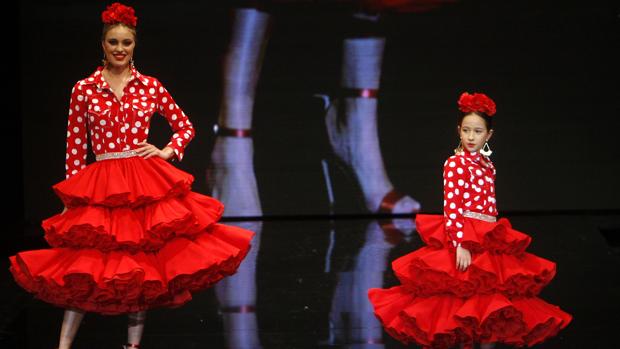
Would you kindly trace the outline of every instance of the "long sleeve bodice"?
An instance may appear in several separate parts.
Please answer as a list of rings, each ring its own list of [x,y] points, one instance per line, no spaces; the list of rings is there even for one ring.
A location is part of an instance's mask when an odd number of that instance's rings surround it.
[[[482,158],[479,153],[459,152],[446,160],[444,164],[443,176],[444,184],[444,215],[446,222],[446,233],[453,246],[459,246],[463,237],[464,217],[472,213],[493,216],[497,216],[497,212],[494,183],[496,170],[489,158],[483,158],[486,165],[482,163]]]
[[[133,68],[128,82],[119,101],[101,74],[103,67],[99,67],[91,76],[76,83],[72,91],[70,103],[67,132],[66,177],[70,177],[86,166],[88,137],[95,155],[113,152],[122,152],[139,148],[138,144],[147,140],[151,118],[155,112],[165,117],[173,131],[168,147],[172,148],[177,159],[182,160],[185,148],[195,135],[193,125],[163,85],[155,78],[143,75]]]

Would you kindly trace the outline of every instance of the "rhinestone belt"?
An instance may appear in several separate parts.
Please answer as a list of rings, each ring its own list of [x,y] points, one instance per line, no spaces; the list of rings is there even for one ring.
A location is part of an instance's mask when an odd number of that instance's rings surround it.
[[[489,215],[476,212],[469,211],[465,211],[463,214],[464,217],[467,217],[476,219],[488,222],[496,222],[496,217],[494,216]]]
[[[97,155],[96,156],[96,161],[99,161],[111,159],[117,159],[133,157],[138,156],[138,153],[134,150],[128,150],[130,151],[116,152],[110,152]]]

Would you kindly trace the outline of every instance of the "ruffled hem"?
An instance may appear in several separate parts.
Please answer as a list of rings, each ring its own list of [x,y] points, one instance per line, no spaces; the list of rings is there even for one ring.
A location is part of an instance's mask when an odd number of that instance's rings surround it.
[[[210,232],[199,235],[196,239],[176,238],[167,243],[160,251],[153,253],[140,252],[133,254],[123,251],[104,252],[93,249],[82,249],[56,248],[23,252],[11,257],[11,271],[19,284],[38,298],[58,306],[77,308],[86,311],[107,314],[114,314],[139,311],[157,307],[174,307],[182,305],[191,299],[191,293],[210,287],[224,277],[234,273],[249,250],[253,232],[244,229],[231,226],[214,224]]]
[[[223,205],[215,199],[190,191],[187,195],[176,197],[171,197],[135,208],[127,207],[81,206],[72,208],[63,214],[59,214],[44,221],[42,225],[46,233],[45,237],[52,247],[93,248],[105,251],[121,249],[131,252],[159,250],[168,241],[176,237],[183,236],[190,238],[206,230],[220,218],[224,210]]]
[[[488,222],[472,218],[465,217],[461,245],[473,253],[479,253],[486,251],[496,254],[505,254],[518,255],[523,253],[529,245],[532,238],[525,234],[513,229],[509,221],[503,217],[496,222]],[[445,223],[445,218],[441,215],[428,215],[418,214],[416,217],[416,228],[424,242],[431,247],[439,249],[442,248],[453,248],[451,243],[447,239]]]
[[[412,294],[401,285],[390,289],[370,289],[369,297],[375,308],[375,313],[386,329],[393,337],[406,344],[414,342],[427,347],[438,348],[449,348],[459,343],[486,342],[500,342],[518,346],[537,344],[554,335],[569,324],[572,317],[556,306],[551,305],[538,298],[521,298],[512,300],[499,293],[484,295],[475,295],[469,298],[461,298],[450,295],[440,295],[429,297],[419,297]]]
[[[141,156],[127,158],[99,161],[91,164],[70,178],[54,185],[53,189],[67,207],[73,207],[87,205],[100,205],[112,207],[123,206],[135,207],[166,198],[181,195],[189,192],[194,179],[192,175],[178,169],[164,160],[156,157],[144,160]]]
[[[439,294],[452,294],[458,297],[468,297],[477,294],[500,292],[509,297],[516,296],[523,296],[530,297],[538,295],[543,288],[552,280],[556,272],[556,265],[552,262],[529,253],[524,253],[518,256],[510,255],[492,254],[488,252],[473,255],[471,265],[463,272],[456,269],[455,262],[456,258],[454,250],[423,247],[393,261],[392,267],[396,275],[404,286],[412,293],[419,296],[431,296]]]

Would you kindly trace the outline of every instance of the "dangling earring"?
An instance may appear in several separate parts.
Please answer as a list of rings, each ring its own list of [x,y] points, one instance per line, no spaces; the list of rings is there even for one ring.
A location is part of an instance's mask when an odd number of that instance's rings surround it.
[[[488,143],[489,142],[485,142],[484,146],[483,147],[480,151],[481,154],[487,157],[491,156],[492,152]]]
[[[107,61],[105,53],[104,52],[102,60],[101,63],[102,61],[102,66],[106,67],[105,66],[107,65]]]
[[[454,149],[454,153],[456,154],[463,151],[463,149],[462,140],[460,140],[458,145],[457,148]]]
[[[130,59],[130,67],[133,68],[134,68],[134,62],[133,55]]]

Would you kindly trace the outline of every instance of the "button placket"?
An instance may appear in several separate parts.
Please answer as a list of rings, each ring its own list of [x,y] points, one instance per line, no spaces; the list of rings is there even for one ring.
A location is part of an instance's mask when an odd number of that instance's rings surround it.
[[[130,146],[128,140],[128,113],[132,113],[131,102],[132,94],[128,91],[129,87],[129,83],[125,88],[124,94],[122,99],[121,106],[122,113],[121,114],[122,118],[121,119],[122,126],[119,130],[121,134],[119,138],[121,141],[121,149],[125,150],[129,150]]]

